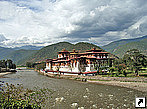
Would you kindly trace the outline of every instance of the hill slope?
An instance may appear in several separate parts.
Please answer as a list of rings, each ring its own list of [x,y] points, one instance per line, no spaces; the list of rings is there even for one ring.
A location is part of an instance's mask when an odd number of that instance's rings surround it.
[[[9,59],[13,60],[14,63],[18,65],[18,64],[22,64],[20,62],[20,60],[24,60],[28,57],[37,52],[35,51],[37,50],[26,50],[20,49],[22,50],[16,50],[12,52],[6,56],[8,60]]]
[[[66,50],[71,51],[74,49],[79,51],[82,52],[86,50],[88,50],[94,47],[99,49],[101,48],[93,44],[82,42],[76,44],[72,44],[68,42],[58,42],[60,43],[53,44],[45,47],[41,49],[34,54],[30,57],[29,57],[26,59],[25,60],[26,63],[27,61],[34,62],[39,61],[43,59],[52,58],[56,58],[57,56],[57,52],[62,50],[62,49],[66,48]],[[23,61],[23,59],[20,63],[23,63],[25,62],[23,62],[22,61]]]
[[[127,50],[128,51],[130,49],[136,49],[140,50],[143,54],[147,55],[147,36],[144,36],[144,37],[132,39],[127,39],[123,40],[115,41],[109,44],[102,47],[104,49],[120,57],[124,57],[123,56]]]
[[[14,61],[13,62],[16,64],[19,64],[19,61],[28,57],[37,51],[35,50],[26,50],[20,49],[22,50],[16,50],[12,48],[8,48],[0,47],[0,60],[6,59],[10,59]]]
[[[0,47],[0,60],[6,59],[7,55],[12,54],[10,53],[14,52],[14,49],[10,48],[8,48]]]
[[[40,50],[40,49],[44,47],[42,46],[38,46],[28,45],[24,45],[26,46],[16,47],[13,49],[18,50],[23,49],[26,50]]]

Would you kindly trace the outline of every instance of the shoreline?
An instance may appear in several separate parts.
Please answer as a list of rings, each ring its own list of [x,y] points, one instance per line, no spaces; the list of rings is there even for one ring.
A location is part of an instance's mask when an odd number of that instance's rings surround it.
[[[0,78],[4,76],[5,75],[15,73],[13,72],[3,72],[5,73],[0,73]]]
[[[136,90],[143,92],[147,92],[147,83],[143,83],[135,82],[131,83],[133,82],[127,82],[113,81],[108,81],[110,82],[106,81],[89,81],[88,79],[88,83],[102,84],[107,85],[116,86],[128,88]]]
[[[128,88],[136,90],[143,92],[147,92],[147,78],[143,77],[105,77],[95,76],[91,76],[75,75],[70,75],[54,74],[46,73],[36,70],[34,71],[36,71],[43,75],[53,78],[63,79],[67,79],[86,82],[88,83],[99,84],[107,85],[116,86]]]
[[[54,74],[42,72],[38,70],[34,70],[37,72],[41,74],[52,78],[63,79],[67,79],[79,81],[95,84],[108,85],[112,86],[116,86],[128,88],[136,90],[143,92],[147,92],[147,78],[145,77],[102,77],[99,75],[95,76],[91,76],[75,75],[68,75],[58,74]],[[4,78],[2,77],[5,76],[5,75],[15,73],[13,72],[3,72],[5,73],[0,73],[0,78]]]

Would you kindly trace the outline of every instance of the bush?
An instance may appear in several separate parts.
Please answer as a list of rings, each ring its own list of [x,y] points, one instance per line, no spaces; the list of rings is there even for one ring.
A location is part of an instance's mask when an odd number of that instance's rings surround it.
[[[7,82],[5,86],[0,89],[0,102],[1,108],[6,109],[11,109],[9,108],[16,109],[29,109],[27,108],[32,109],[41,109],[41,105],[42,107],[43,105],[44,104],[46,99],[48,99],[47,93],[48,94],[53,94],[51,93],[53,92],[48,89],[41,89],[37,90],[37,87],[35,90],[25,89],[24,89],[21,84],[20,86],[19,83],[17,86],[10,84],[10,86]]]

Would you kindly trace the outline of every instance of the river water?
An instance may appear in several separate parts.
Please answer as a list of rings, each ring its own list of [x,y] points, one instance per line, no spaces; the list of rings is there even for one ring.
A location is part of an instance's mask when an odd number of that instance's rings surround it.
[[[12,74],[7,75],[3,76],[6,78],[0,78],[0,80],[8,83],[17,84],[23,84],[24,88],[31,88],[35,87],[44,88],[48,88],[54,91],[51,101],[46,102],[46,106],[43,108],[50,109],[70,109],[74,108],[79,109],[110,109],[108,108],[113,109],[111,108],[118,109],[130,109],[135,108],[135,97],[147,97],[147,93],[141,92],[136,90],[125,88],[115,86],[111,86],[94,84],[83,82],[71,80],[61,79],[52,78],[39,74],[39,73],[32,70],[22,70]],[[60,98],[59,102],[58,98]]]

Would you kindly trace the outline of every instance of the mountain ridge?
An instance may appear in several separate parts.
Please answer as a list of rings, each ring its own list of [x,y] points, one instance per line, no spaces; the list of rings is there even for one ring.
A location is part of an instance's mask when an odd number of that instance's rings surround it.
[[[86,50],[91,49],[93,47],[100,49],[100,47],[96,46],[96,45],[84,42],[80,42],[75,44],[72,44],[68,42],[60,42],[58,43],[54,43],[56,44],[49,45],[41,49],[34,54],[30,57],[27,59],[25,60],[28,60],[32,62],[37,61],[44,59],[51,58],[56,58],[57,56],[57,52],[61,51],[62,49],[66,48],[66,50],[70,51],[74,50],[72,49],[79,50],[81,52],[85,51]]]
[[[141,51],[144,55],[147,55],[147,35],[139,38],[129,39],[124,39],[112,42],[107,45],[101,47],[111,53],[116,54],[114,55],[118,55],[117,56],[122,58],[126,51],[130,50],[131,49],[137,49]]]
[[[14,62],[18,65],[23,65],[27,62],[29,61],[32,62],[36,62],[44,59],[51,58],[56,58],[57,56],[57,52],[61,51],[62,49],[66,48],[66,50],[71,51],[74,49],[80,51],[78,52],[83,52],[86,50],[88,50],[94,47],[98,49],[102,49],[107,51],[119,57],[122,57],[127,50],[132,49],[137,49],[142,50],[140,51],[144,53],[143,54],[147,55],[147,49],[146,51],[147,45],[147,36],[144,36],[140,38],[130,39],[125,39],[117,41],[115,41],[107,45],[100,47],[94,44],[86,42],[81,42],[74,44],[67,42],[61,42],[52,44],[41,48],[42,49],[37,50],[21,49],[21,47],[19,48],[10,48],[0,47],[0,59],[10,59],[14,60]],[[25,46],[32,49],[34,49],[33,46]]]

